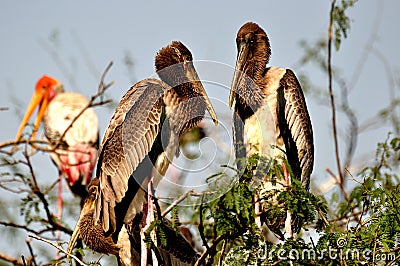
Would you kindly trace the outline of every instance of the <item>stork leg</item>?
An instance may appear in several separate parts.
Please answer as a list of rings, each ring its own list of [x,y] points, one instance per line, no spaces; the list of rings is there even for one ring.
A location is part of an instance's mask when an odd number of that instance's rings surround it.
[[[63,202],[62,201],[62,176],[61,172],[59,172],[58,183],[58,210],[57,217],[60,223],[61,223],[62,215]],[[61,234],[61,230],[57,230],[57,240],[60,241]],[[57,248],[56,255],[56,260],[60,259],[59,258],[59,251]]]
[[[62,197],[62,177],[61,173],[59,173],[58,184],[58,212],[57,217],[61,223],[62,215],[63,202]]]
[[[290,211],[288,209],[287,212],[285,223],[285,238],[291,238],[293,237],[292,222],[292,215]],[[291,185],[291,178],[288,170],[285,164],[282,165],[285,179],[285,186],[288,187]]]
[[[140,264],[142,266],[146,266],[147,264],[148,252],[146,244],[146,237],[145,232],[147,225],[147,220],[149,204],[147,203],[144,207],[143,211],[143,215],[142,219],[140,223],[140,237],[141,241],[140,242],[141,250],[140,255],[141,253]]]
[[[148,184],[148,185],[147,207],[145,211],[144,209],[144,214],[142,220],[144,224],[140,230],[141,232],[141,266],[147,266],[148,250],[146,243],[146,233],[154,219],[154,215],[153,194],[153,179],[151,179]],[[153,266],[157,266],[159,265],[157,257],[152,248],[151,250],[152,264]],[[156,244],[156,236],[154,230],[151,234],[152,241]]]

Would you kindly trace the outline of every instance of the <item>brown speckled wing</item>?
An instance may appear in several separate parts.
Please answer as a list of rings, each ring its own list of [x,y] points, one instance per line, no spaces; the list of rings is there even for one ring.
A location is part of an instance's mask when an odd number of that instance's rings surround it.
[[[311,123],[306,104],[303,92],[295,75],[290,69],[287,69],[283,77],[280,81],[280,86],[278,90],[278,115],[280,131],[284,141],[289,164],[292,166],[295,177],[299,178],[307,190],[309,188],[310,178],[314,162],[314,154],[313,133]]]
[[[124,95],[112,117],[108,127],[105,132],[102,144],[100,148],[97,170],[97,176],[100,180],[100,193],[96,201],[95,212],[95,222],[101,221],[104,231],[108,231],[111,227],[115,231],[116,221],[114,207],[123,199],[128,188],[128,181],[132,174],[150,151],[159,131],[160,122],[164,106],[163,101],[163,94],[167,85],[159,80],[151,79],[146,79],[137,83]]]

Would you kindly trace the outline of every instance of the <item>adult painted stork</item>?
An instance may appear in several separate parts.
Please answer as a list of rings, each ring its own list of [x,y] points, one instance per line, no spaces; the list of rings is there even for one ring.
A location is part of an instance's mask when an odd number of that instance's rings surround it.
[[[283,155],[281,151],[271,148],[272,144],[284,151],[295,178],[299,179],[304,187],[309,190],[310,176],[313,168],[314,156],[313,133],[311,123],[302,89],[294,73],[289,69],[274,67],[267,67],[271,53],[270,45],[268,37],[264,30],[255,23],[248,22],[239,29],[236,40],[238,52],[235,71],[232,83],[229,101],[230,108],[234,105],[233,131],[237,158],[244,158],[256,153],[260,155],[278,158]],[[279,229],[283,221],[278,222],[277,226],[268,223],[265,217],[265,211],[258,196],[255,200],[256,212],[259,216],[257,222],[260,227],[264,224],[282,239],[282,234]],[[281,190],[291,184],[291,178],[284,164],[285,180],[272,183],[270,177],[264,176],[263,188],[267,190],[277,189]],[[300,230],[300,226],[292,223],[291,213],[287,212],[285,224],[285,232],[292,237],[294,231]]]
[[[141,253],[141,257],[146,259],[143,248],[140,244],[139,233],[143,227],[147,218],[152,214],[150,210],[153,205],[148,198],[148,188],[151,184],[155,188],[167,169],[174,156],[179,152],[179,136],[198,124],[203,118],[207,109],[216,125],[219,121],[193,65],[191,52],[181,42],[175,41],[160,50],[156,56],[155,63],[156,71],[162,81],[154,79],[145,79],[135,84],[122,98],[113,115],[106,131],[99,151],[96,178],[99,184],[95,202],[90,203],[90,208],[83,208],[69,244],[70,252],[80,233],[85,243],[92,249],[101,252],[99,245],[84,238],[92,234],[99,234],[97,228],[101,228],[101,235],[95,239],[104,239],[111,235],[114,243],[118,243],[118,235],[123,227],[128,227],[132,238],[131,244],[136,252]],[[172,259],[189,263],[193,261],[195,253],[188,243],[176,246],[184,238],[174,233],[168,240],[170,258],[163,257],[165,263]],[[93,219],[95,227],[85,226],[89,223],[82,222],[83,217],[87,217],[88,212]]]
[[[72,192],[83,199],[87,196],[86,186],[89,184],[97,155],[99,129],[98,124],[98,119],[93,109],[89,108],[82,113],[83,109],[89,105],[89,101],[82,95],[74,92],[64,92],[64,88],[62,84],[54,78],[44,75],[37,82],[34,93],[29,104],[16,136],[16,140],[20,139],[24,128],[27,124],[35,109],[38,107],[38,114],[35,121],[32,136],[33,141],[36,137],[37,132],[42,119],[44,123],[44,133],[49,142],[49,148],[55,150],[50,153],[51,158],[59,170],[59,194],[58,198],[59,218],[61,218],[62,205],[61,184],[62,184],[61,175],[65,177]]]

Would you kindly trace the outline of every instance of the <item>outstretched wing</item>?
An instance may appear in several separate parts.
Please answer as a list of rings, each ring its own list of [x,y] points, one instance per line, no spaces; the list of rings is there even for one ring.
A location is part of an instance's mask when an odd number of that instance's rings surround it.
[[[280,131],[284,141],[287,155],[288,161],[291,166],[294,173],[295,177],[300,179],[305,188],[308,189],[310,182],[310,176],[313,168],[314,160],[314,154],[313,133],[311,123],[302,89],[295,75],[290,69],[286,69],[285,73],[280,81],[278,92],[278,103],[277,114],[279,122]]]
[[[100,180],[100,192],[96,202],[95,215],[95,222],[101,221],[104,230],[106,232],[111,228],[114,232],[116,227],[115,206],[122,201],[132,181],[130,177],[151,150],[159,131],[162,113],[164,108],[163,97],[164,91],[167,85],[159,80],[151,79],[146,79],[137,83],[124,95],[112,117],[104,136],[102,144],[100,148],[97,170],[97,176]]]

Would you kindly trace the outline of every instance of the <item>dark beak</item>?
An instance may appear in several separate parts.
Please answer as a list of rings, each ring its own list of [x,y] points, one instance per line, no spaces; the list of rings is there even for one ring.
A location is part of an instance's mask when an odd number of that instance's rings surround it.
[[[247,60],[249,52],[249,47],[245,42],[241,42],[239,47],[238,50],[237,60],[236,62],[235,71],[231,87],[229,99],[229,107],[231,108],[236,97],[236,92],[238,87],[242,81],[243,76],[245,75],[245,71],[247,66]]]
[[[207,109],[215,125],[218,125],[218,121],[216,113],[210,101],[195,69],[193,65],[191,63],[189,67],[185,67],[186,71],[186,75],[189,80],[194,84],[195,84],[197,91],[203,96],[206,106]]]

